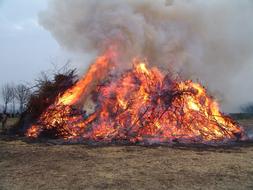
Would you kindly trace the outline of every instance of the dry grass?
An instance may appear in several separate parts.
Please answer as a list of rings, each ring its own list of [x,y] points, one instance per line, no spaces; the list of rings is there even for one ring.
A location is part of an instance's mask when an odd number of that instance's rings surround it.
[[[2,137],[0,141],[0,189],[9,189],[13,190],[20,189],[122,189],[228,189],[253,189],[253,146],[249,145],[230,147],[217,148],[211,147],[156,147],[122,146],[92,147],[85,145],[54,145],[46,143],[28,143],[21,140],[7,140]],[[249,126],[252,122],[247,121]]]
[[[20,118],[10,118],[7,120],[6,127],[8,128],[13,125],[17,123],[19,119]]]

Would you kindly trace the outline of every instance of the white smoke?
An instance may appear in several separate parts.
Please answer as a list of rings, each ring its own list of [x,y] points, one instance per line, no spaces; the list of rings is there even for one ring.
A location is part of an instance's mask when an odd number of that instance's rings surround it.
[[[124,58],[130,60],[133,56],[146,57],[151,64],[159,65],[165,69],[171,67],[176,71],[182,73],[185,78],[198,79],[213,93],[220,99],[224,111],[237,111],[241,105],[253,101],[252,95],[253,89],[253,23],[251,20],[253,17],[253,2],[250,0],[180,0],[171,1],[161,0],[51,0],[48,9],[40,15],[40,24],[49,30],[59,43],[65,48],[73,52],[88,53],[92,55],[101,53],[107,48],[109,44],[117,44],[120,52],[124,52]]]

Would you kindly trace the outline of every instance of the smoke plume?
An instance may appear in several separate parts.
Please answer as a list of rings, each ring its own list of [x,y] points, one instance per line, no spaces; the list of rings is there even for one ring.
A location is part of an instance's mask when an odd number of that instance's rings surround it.
[[[253,89],[252,81],[253,75],[253,23],[251,20],[253,17],[253,3],[249,0],[210,0],[206,1],[198,0],[176,0],[174,1],[158,0],[51,0],[48,9],[40,14],[40,22],[43,27],[50,31],[55,38],[63,47],[72,52],[87,53],[91,55],[99,54],[105,50],[109,45],[113,44],[117,46],[120,52],[124,52],[124,59],[128,61],[133,57],[146,57],[150,64],[157,65],[165,69],[172,68],[176,72],[178,72],[186,78],[201,81],[220,101],[224,111],[234,112],[238,110],[240,106],[249,102],[253,101],[252,95]]]

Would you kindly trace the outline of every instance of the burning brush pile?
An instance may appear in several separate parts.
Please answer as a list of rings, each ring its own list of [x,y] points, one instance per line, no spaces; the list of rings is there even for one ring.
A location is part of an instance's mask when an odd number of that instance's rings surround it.
[[[98,58],[90,67],[86,74],[70,88],[59,95],[54,103],[47,108],[40,116],[38,120],[30,126],[26,133],[27,137],[36,138],[49,135],[57,138],[61,138],[71,140],[81,140],[85,142],[122,143],[120,142],[135,143],[146,143],[150,144],[171,143],[175,142],[184,143],[194,143],[217,144],[243,140],[247,138],[242,128],[229,117],[222,114],[217,103],[212,97],[208,95],[206,89],[199,84],[191,81],[183,81],[170,75],[162,72],[157,68],[148,68],[147,62],[134,59],[132,69],[125,71],[119,75],[108,74],[114,66],[114,62],[111,55],[107,54]],[[93,112],[87,114],[83,107],[88,98],[90,96],[95,106]]]

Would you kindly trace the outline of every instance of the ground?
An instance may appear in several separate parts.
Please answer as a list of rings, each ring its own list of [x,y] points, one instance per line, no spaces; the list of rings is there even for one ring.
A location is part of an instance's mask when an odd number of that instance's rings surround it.
[[[159,146],[153,147],[131,146],[102,146],[93,147],[86,145],[58,145],[51,142],[28,142],[23,139],[12,139],[2,136],[0,140],[0,190],[11,189],[11,190],[22,189],[97,189],[198,189],[253,189],[253,146],[251,143],[230,147],[191,147],[181,146],[171,147]],[[245,120],[243,123],[248,126],[252,125],[253,121]]]

